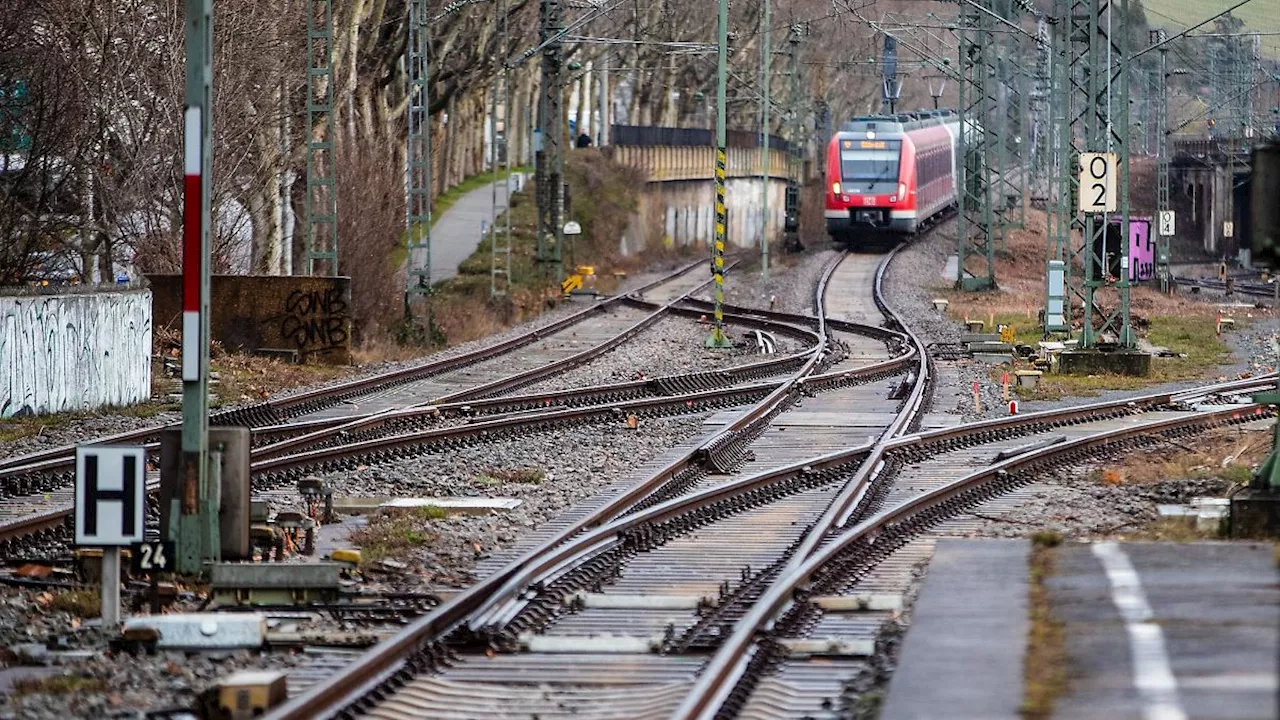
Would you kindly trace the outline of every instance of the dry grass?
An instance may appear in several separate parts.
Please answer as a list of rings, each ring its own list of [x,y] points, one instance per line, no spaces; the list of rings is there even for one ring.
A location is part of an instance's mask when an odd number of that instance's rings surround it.
[[[1037,539],[1033,544],[1029,560],[1029,626],[1026,655],[1023,670],[1024,696],[1021,709],[1021,715],[1029,720],[1046,720],[1052,716],[1054,702],[1066,689],[1068,659],[1065,646],[1065,624],[1053,616],[1046,580],[1054,573],[1055,548],[1061,541],[1061,536],[1051,538]]]
[[[219,374],[216,391],[219,406],[262,401],[274,394],[284,390],[335,380],[351,372],[351,368],[339,366],[285,363],[276,359],[245,354],[225,354],[210,362],[212,369]]]
[[[1032,400],[1051,400],[1071,396],[1090,396],[1104,390],[1137,390],[1152,384],[1213,375],[1216,366],[1230,359],[1230,348],[1215,332],[1218,309],[1214,304],[1194,301],[1185,297],[1164,295],[1148,287],[1133,287],[1131,301],[1133,326],[1140,336],[1152,345],[1186,355],[1179,358],[1152,358],[1152,374],[1145,378],[1108,374],[1081,376],[1045,374],[1036,388],[1013,388],[1020,398]],[[1010,230],[1007,248],[997,259],[997,278],[1001,289],[988,293],[967,293],[939,287],[936,293],[949,301],[948,315],[956,321],[981,320],[990,328],[1000,325],[1013,326],[1017,344],[1032,345],[1044,338],[1038,318],[1044,303],[1044,280],[1046,252],[1044,212],[1028,212],[1026,230]],[[1015,362],[1014,366],[993,369],[989,375],[998,383],[1003,372],[1031,367]],[[1099,302],[1116,302],[1104,292]],[[1247,318],[1236,318],[1238,322],[1247,322]]]
[[[1143,485],[1168,480],[1195,479],[1215,477],[1239,484],[1247,483],[1255,466],[1264,460],[1270,449],[1271,439],[1268,431],[1248,431],[1236,428],[1221,428],[1176,443],[1170,443],[1153,452],[1129,454],[1113,462],[1099,474],[1099,480],[1105,483],[1119,485]]]
[[[398,512],[374,517],[367,526],[351,533],[350,538],[361,550],[361,565],[368,566],[384,559],[403,559],[415,549],[432,542],[439,536],[429,528],[431,524],[446,517],[445,511],[436,506],[426,506],[415,510]]]
[[[1220,528],[1210,529],[1201,529],[1192,518],[1162,517],[1148,524],[1136,532],[1122,534],[1116,537],[1120,539],[1133,540],[1143,540],[1180,543],[1215,539],[1222,536]]]
[[[101,603],[98,589],[85,588],[62,592],[52,596],[49,607],[53,610],[66,612],[76,617],[85,618],[98,617],[101,613]]]
[[[1044,305],[1046,260],[1048,256],[1045,212],[1031,209],[1026,215],[1026,229],[1009,230],[1006,249],[997,255],[996,275],[1000,290],[988,293],[968,293],[941,286],[936,287],[937,295],[950,300],[949,313],[956,318],[989,319],[992,313],[1018,319],[1030,329],[1038,334],[1038,314]],[[1165,295],[1147,285],[1132,288],[1130,303],[1133,316],[1140,330],[1148,317],[1165,316],[1213,318],[1217,313],[1217,306],[1180,295]],[[980,260],[970,257],[968,268],[973,272],[984,272]],[[1115,292],[1100,292],[1100,303],[1115,303]]]
[[[26,678],[15,681],[12,687],[13,694],[17,697],[40,694],[47,695],[62,695],[100,693],[107,690],[106,682],[100,679],[67,674],[38,678]]]

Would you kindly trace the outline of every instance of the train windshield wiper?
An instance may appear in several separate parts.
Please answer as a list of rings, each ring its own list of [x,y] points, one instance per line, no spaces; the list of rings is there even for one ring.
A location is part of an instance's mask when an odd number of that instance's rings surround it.
[[[887,180],[887,176],[890,168],[887,164],[886,165],[879,175],[868,182],[867,188],[870,189],[876,184],[882,181]]]

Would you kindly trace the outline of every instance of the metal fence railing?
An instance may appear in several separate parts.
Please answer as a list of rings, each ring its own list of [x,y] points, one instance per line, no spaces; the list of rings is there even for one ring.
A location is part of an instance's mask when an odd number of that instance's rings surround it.
[[[619,125],[612,125],[610,135],[611,144],[617,146],[658,147],[697,147],[714,145],[714,134],[710,129]],[[762,140],[762,134],[739,130],[729,130],[726,134],[726,147],[753,148],[760,147]],[[770,148],[788,154],[793,152],[790,142],[771,134],[769,141]]]

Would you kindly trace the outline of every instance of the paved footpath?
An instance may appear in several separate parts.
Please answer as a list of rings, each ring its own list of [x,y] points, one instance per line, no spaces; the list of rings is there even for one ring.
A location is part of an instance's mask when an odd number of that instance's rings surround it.
[[[1054,614],[1064,625],[1068,663],[1068,690],[1054,703],[1054,720],[1265,720],[1280,717],[1280,580],[1270,543],[1098,543],[1069,543],[1056,550],[1055,573],[1046,581]],[[945,540],[940,542],[923,586],[881,716],[882,720],[923,720],[931,718],[1019,718],[1026,626],[1026,545],[1016,540]]]
[[[432,272],[430,280],[432,284],[455,276],[459,265],[480,246],[482,238],[482,225],[487,225],[493,217],[493,186],[497,191],[497,214],[501,214],[506,208],[507,200],[503,181],[499,181],[468,192],[434,221],[432,228]],[[521,187],[519,177],[513,176],[511,184],[513,191]]]
[[[1122,720],[1238,719],[1261,720],[1280,717],[1277,701],[1277,662],[1280,657],[1280,585],[1270,543],[1103,543],[1063,546],[1057,554],[1055,573],[1047,582],[1055,615],[1064,623],[1070,667],[1067,692],[1055,703],[1055,719],[1104,718]]]
[[[983,539],[942,539],[938,544],[913,611],[912,622],[879,720],[1017,720],[1022,699],[1022,671],[1027,629],[1027,572],[1030,543],[1025,540]]]

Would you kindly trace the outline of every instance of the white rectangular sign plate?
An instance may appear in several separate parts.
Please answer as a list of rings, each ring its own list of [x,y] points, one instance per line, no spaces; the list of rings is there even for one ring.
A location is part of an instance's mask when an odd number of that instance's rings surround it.
[[[1080,164],[1079,183],[1079,212],[1089,214],[1115,212],[1117,203],[1117,156],[1113,153],[1081,153],[1079,157]]]
[[[81,446],[76,449],[75,516],[75,541],[77,545],[93,547],[125,546],[144,540],[146,451],[140,447]]]

